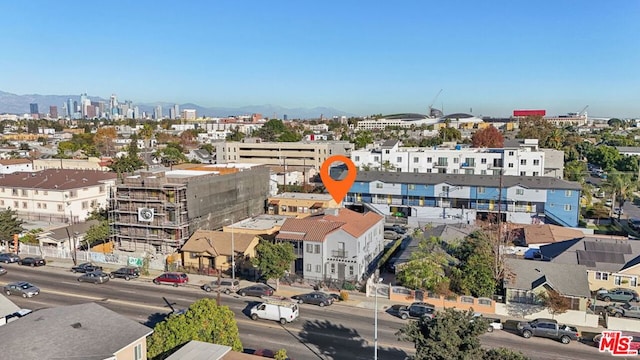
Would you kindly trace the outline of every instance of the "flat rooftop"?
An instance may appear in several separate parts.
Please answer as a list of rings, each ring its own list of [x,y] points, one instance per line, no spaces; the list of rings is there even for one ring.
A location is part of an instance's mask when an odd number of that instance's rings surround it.
[[[280,194],[270,197],[276,199],[294,199],[309,200],[324,201],[328,201],[332,200],[332,196],[329,194],[307,193],[296,193],[288,192]]]
[[[227,228],[253,230],[269,230],[277,226],[282,226],[287,218],[296,218],[291,216],[273,215],[263,214],[237,222],[227,227]]]

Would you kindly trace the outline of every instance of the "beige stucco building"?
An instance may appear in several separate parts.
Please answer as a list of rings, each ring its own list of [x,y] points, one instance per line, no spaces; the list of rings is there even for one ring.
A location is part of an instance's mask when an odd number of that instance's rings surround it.
[[[302,218],[321,213],[326,209],[331,208],[339,208],[339,204],[334,201],[330,194],[304,193],[283,193],[278,195],[268,198],[267,209],[267,214],[277,215],[294,216],[298,218]]]

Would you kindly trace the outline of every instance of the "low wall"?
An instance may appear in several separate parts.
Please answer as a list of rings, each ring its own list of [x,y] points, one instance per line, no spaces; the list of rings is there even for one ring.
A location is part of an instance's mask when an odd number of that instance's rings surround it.
[[[608,330],[632,331],[638,331],[640,328],[640,320],[635,319],[623,318],[617,318],[613,316],[607,316],[606,321],[606,326]]]
[[[438,308],[454,308],[460,310],[474,310],[472,311],[488,314],[494,314],[496,302],[488,298],[476,298],[469,296],[455,296],[447,297],[424,292],[410,290],[403,287],[395,286],[391,286],[388,296],[391,301],[410,303],[418,301],[426,302],[431,304]]]
[[[495,314],[504,316],[517,317],[521,318],[524,320],[532,320],[538,318],[553,318],[560,323],[570,325],[579,326],[598,327],[599,316],[581,311],[569,310],[565,313],[553,316],[551,315],[547,309],[542,306],[514,303],[505,304],[501,303],[495,303]]]

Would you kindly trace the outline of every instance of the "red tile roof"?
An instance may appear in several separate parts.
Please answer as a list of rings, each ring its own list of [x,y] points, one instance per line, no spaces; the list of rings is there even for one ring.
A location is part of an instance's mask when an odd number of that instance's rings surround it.
[[[3,166],[11,165],[24,164],[28,164],[32,163],[32,161],[28,159],[0,159],[0,165],[5,165]]]
[[[352,236],[356,238],[360,236],[366,231],[383,219],[381,215],[370,212],[363,214],[348,209],[342,208],[339,211],[337,216],[333,215],[327,215],[317,216],[301,219],[286,219],[275,239],[283,240],[318,241],[323,242],[327,235],[340,228]]]
[[[324,215],[324,220],[343,222],[346,224],[341,228],[351,235],[357,238],[377,223],[385,218],[382,216],[372,212],[362,213],[357,212],[344,208],[340,208],[338,216],[330,215]]]
[[[53,190],[67,190],[99,185],[105,180],[110,180],[115,179],[117,175],[115,173],[92,170],[49,169],[36,172],[17,172],[0,176],[0,187]]]

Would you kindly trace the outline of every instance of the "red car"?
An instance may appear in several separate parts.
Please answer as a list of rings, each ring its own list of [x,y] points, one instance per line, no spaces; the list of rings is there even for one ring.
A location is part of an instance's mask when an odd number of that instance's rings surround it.
[[[189,280],[187,274],[183,273],[172,272],[168,272],[162,274],[154,279],[153,283],[158,285],[161,284],[170,284],[175,287],[186,284]]]

